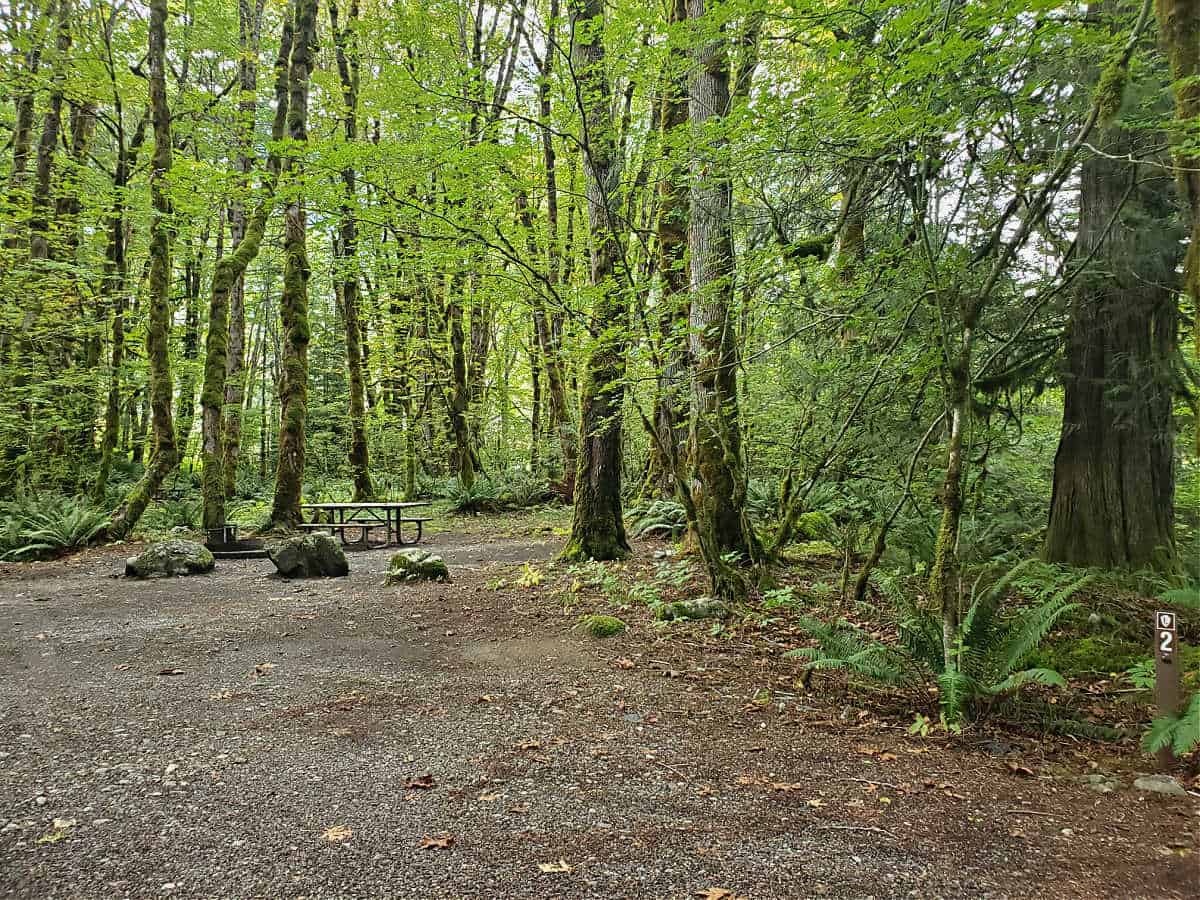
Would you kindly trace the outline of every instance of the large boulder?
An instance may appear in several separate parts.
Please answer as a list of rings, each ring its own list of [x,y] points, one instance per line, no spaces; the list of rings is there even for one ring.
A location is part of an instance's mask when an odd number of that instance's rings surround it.
[[[145,578],[157,576],[171,576],[204,574],[212,571],[215,563],[212,553],[201,544],[191,540],[173,539],[152,544],[137,556],[129,558],[126,563],[125,574],[130,577]]]
[[[442,557],[418,548],[406,548],[395,553],[391,559],[385,583],[391,585],[410,581],[429,580],[446,582],[450,580],[448,569]]]
[[[343,549],[332,536],[324,534],[315,533],[288,537],[267,545],[267,555],[276,567],[280,575],[286,578],[346,576],[349,572],[349,564]]]

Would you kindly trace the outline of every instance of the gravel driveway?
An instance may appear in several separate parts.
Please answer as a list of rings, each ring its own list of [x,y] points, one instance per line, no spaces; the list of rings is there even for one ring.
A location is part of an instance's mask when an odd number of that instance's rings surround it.
[[[1102,796],[1071,779],[1022,777],[982,750],[936,747],[878,725],[839,721],[825,710],[748,708],[742,684],[715,684],[703,659],[671,658],[659,637],[636,630],[602,642],[578,636],[551,592],[497,587],[517,562],[550,558],[558,541],[455,533],[429,539],[456,575],[453,584],[383,588],[386,551],[352,553],[349,579],[280,582],[266,561],[222,562],[212,576],[138,582],[116,577],[122,556],[110,549],[52,563],[4,567],[0,576],[0,895],[11,897],[430,898],[577,897],[615,898],[950,897],[1197,897],[1196,804],[1120,791]]]

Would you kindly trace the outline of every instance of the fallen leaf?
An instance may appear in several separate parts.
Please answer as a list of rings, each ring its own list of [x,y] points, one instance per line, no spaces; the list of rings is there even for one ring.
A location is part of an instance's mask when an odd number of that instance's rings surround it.
[[[76,819],[71,819],[55,818],[53,821],[53,829],[37,839],[37,844],[51,844],[56,843],[64,838],[67,832],[76,825]]]
[[[1035,777],[1035,772],[1031,769],[1023,765],[1010,761],[1006,765],[1010,773],[1027,777]]]
[[[343,842],[351,837],[354,832],[349,827],[341,825],[336,825],[331,827],[321,834],[321,839],[328,842],[333,843]]]
[[[424,836],[420,845],[420,849],[447,849],[453,846],[455,842],[454,836],[448,834],[444,834],[437,837]]]
[[[130,669],[131,665],[127,663],[123,663],[114,666],[114,671],[126,671]]]
[[[486,793],[479,795],[477,799],[482,802],[494,802],[498,799],[500,795],[496,793]]]
[[[232,692],[225,690],[209,695],[208,699],[211,701],[220,701],[232,699]]]
[[[539,871],[543,873],[572,873],[573,867],[564,860],[560,858],[557,862],[545,863],[538,864]]]
[[[801,790],[806,786],[802,783],[796,782],[798,783],[771,783],[771,790],[782,792],[792,792]]]
[[[713,788],[707,785],[703,785],[697,790],[698,796],[702,797],[715,796],[716,792]]]
[[[421,789],[425,790],[432,789],[435,785],[435,780],[432,774],[426,773],[410,780],[406,783],[405,787],[411,789]]]
[[[627,670],[635,668],[635,663],[630,659],[622,657],[615,661],[615,666],[618,668]]]
[[[172,667],[165,668],[155,673],[160,676],[176,676],[185,674],[183,669]]]
[[[269,663],[263,663],[255,665],[253,674],[257,677],[261,677],[269,674],[275,668],[275,664]]]
[[[695,895],[703,900],[733,900],[734,896],[733,892],[727,889],[719,887],[711,887],[703,890],[697,891]]]
[[[534,740],[520,742],[516,745],[518,750],[524,750],[541,749],[541,742]]]
[[[807,805],[813,808],[820,808],[826,805],[820,798],[814,798],[807,801]]]

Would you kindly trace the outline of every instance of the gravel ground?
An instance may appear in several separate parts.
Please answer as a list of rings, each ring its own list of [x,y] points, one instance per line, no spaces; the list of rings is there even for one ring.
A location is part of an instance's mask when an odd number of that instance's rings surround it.
[[[619,898],[948,897],[1200,897],[1196,803],[1119,791],[1101,796],[1068,777],[1033,776],[986,752],[907,738],[902,730],[805,706],[754,708],[751,663],[743,681],[715,678],[716,665],[640,629],[601,642],[578,636],[551,591],[496,587],[520,562],[552,557],[558,539],[500,534],[435,534],[426,544],[446,556],[454,583],[384,588],[387,551],[352,553],[350,578],[284,583],[264,561],[221,562],[212,576],[138,582],[116,577],[123,555],[111,549],[56,562],[0,568],[0,895],[9,897],[434,898],[575,897]]]

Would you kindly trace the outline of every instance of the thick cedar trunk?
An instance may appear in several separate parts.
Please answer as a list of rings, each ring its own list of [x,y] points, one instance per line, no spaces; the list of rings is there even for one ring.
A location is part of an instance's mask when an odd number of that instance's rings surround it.
[[[1161,40],[1168,57],[1175,98],[1174,160],[1180,195],[1190,230],[1190,240],[1184,266],[1183,292],[1191,301],[1193,312],[1193,337],[1195,358],[1200,362],[1200,147],[1196,140],[1194,123],[1200,119],[1200,4],[1193,0],[1157,0],[1155,5]],[[1200,400],[1195,402],[1194,433],[1196,453],[1200,455]],[[1190,145],[1186,140],[1184,122],[1193,122]]]
[[[294,530],[303,520],[300,505],[305,464],[305,425],[307,409],[307,369],[310,335],[308,313],[308,280],[310,272],[306,246],[306,216],[301,196],[298,190],[285,209],[284,256],[285,260],[280,309],[282,331],[281,368],[279,383],[280,419],[276,481],[272,509],[265,530]],[[316,0],[299,0],[296,10],[296,21],[289,80],[288,136],[299,148],[307,143],[307,115],[309,80],[316,43]],[[299,170],[298,150],[293,150],[286,166],[290,174]]]
[[[209,326],[206,343],[204,381],[201,395],[202,421],[201,451],[203,467],[202,474],[203,520],[205,529],[217,528],[225,524],[225,502],[229,495],[229,480],[226,472],[224,415],[227,409],[228,352],[234,336],[230,321],[233,294],[243,282],[246,269],[259,253],[273,201],[274,192],[280,169],[280,158],[272,152],[268,159],[263,194],[250,218],[243,221],[242,233],[229,255],[218,261],[214,270],[209,307]],[[288,62],[293,44],[293,23],[285,17],[282,29],[279,53],[275,65],[275,112],[272,130],[272,142],[277,143],[282,139],[288,108]],[[237,412],[240,420],[240,398]]]
[[[1071,303],[1064,371],[1064,420],[1054,468],[1054,483],[1045,553],[1048,560],[1084,566],[1136,568],[1165,562],[1173,546],[1174,455],[1172,358],[1175,352],[1177,320],[1174,292],[1179,237],[1170,224],[1172,199],[1169,180],[1153,169],[1124,161],[1143,154],[1142,140],[1116,125],[1100,133],[1098,147],[1112,158],[1097,155],[1082,164],[1077,252],[1082,260],[1094,253],[1089,269],[1079,277]]]
[[[592,343],[581,391],[581,427],[572,531],[562,557],[575,560],[624,558],[630,552],[622,517],[621,482],[622,423],[629,309],[615,270],[620,253],[616,215],[620,171],[615,124],[612,120],[612,95],[605,67],[602,0],[571,0],[572,62],[578,83],[583,124],[583,149],[591,249],[590,281],[594,298],[588,326]]]
[[[366,414],[359,300],[359,278],[357,253],[358,235],[355,207],[357,202],[356,171],[348,165],[341,172],[344,194],[338,231],[340,248],[339,293],[341,297],[348,367],[350,440],[349,459],[353,480],[355,501],[373,499],[375,492],[369,475],[369,455],[366,432]],[[351,0],[348,11],[348,22],[345,30],[339,30],[337,4],[331,0],[328,8],[342,90],[344,135],[348,146],[357,141],[359,66],[354,30],[358,16],[358,0]]]
[[[693,162],[688,232],[691,298],[688,335],[692,367],[692,399],[689,439],[692,499],[695,511],[697,537],[715,595],[731,600],[744,591],[744,583],[723,560],[730,553],[738,554],[744,562],[758,561],[759,549],[745,512],[746,476],[744,468],[737,387],[738,358],[733,313],[732,185],[724,158],[729,141],[719,133],[697,148]],[[728,111],[730,103],[728,55],[723,40],[719,37],[697,48],[689,102],[690,119],[698,134],[710,131]],[[689,19],[704,18],[706,0],[687,0]]]
[[[171,165],[172,152],[169,108],[166,93],[166,34],[167,0],[151,0],[148,45],[149,90],[154,139],[150,181],[153,214],[150,229],[149,305],[146,338],[146,351],[149,362],[149,403],[155,443],[150,462],[142,478],[115,512],[106,531],[110,539],[125,539],[134,528],[151,499],[175,465],[177,452],[172,417],[172,383],[169,358],[171,319],[170,288],[171,264],[170,206],[165,184]]]

